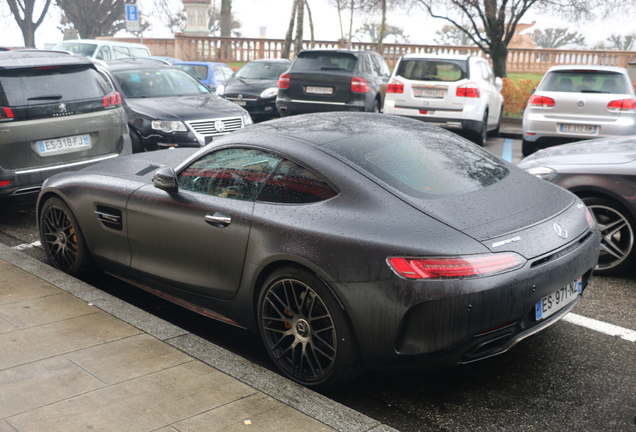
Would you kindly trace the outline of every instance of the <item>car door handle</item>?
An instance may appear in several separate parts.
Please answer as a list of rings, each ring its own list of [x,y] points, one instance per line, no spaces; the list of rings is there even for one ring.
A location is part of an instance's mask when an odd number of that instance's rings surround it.
[[[217,212],[211,215],[207,215],[203,218],[206,222],[216,227],[223,228],[228,226],[231,222],[231,217],[222,213]]]

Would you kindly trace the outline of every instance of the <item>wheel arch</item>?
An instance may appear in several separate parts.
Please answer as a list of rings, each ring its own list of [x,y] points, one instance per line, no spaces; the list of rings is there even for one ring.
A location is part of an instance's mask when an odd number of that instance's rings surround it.
[[[636,219],[636,211],[633,207],[625,198],[618,194],[612,191],[604,189],[592,188],[573,188],[569,190],[582,199],[585,198],[595,197],[598,198],[609,199],[616,202],[622,206],[632,217]]]

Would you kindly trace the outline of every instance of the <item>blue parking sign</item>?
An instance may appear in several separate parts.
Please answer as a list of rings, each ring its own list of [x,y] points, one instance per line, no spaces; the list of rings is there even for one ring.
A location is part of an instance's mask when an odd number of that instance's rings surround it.
[[[138,12],[137,5],[126,5],[126,16],[127,16],[126,20],[129,21],[138,21]]]

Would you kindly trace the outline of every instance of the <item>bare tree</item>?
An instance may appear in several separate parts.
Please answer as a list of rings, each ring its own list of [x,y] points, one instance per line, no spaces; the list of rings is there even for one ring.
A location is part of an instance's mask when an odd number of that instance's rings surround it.
[[[361,28],[360,28],[355,31],[354,35],[358,40],[362,40],[362,38],[367,37],[371,40],[372,43],[378,43],[380,38],[381,23],[364,23]],[[409,36],[404,34],[404,29],[386,24],[384,36],[385,39],[391,36],[394,36],[396,40],[402,43],[409,43]]]
[[[221,28],[221,23],[220,19],[221,13],[220,9],[218,7],[210,8],[209,15],[208,27],[212,36],[220,36]],[[233,12],[231,15],[231,37],[240,37],[241,33],[240,30],[242,25]]]
[[[231,13],[232,0],[221,0],[220,27],[221,37],[230,37],[232,30],[232,11]]]
[[[434,33],[438,36],[434,40],[434,42],[440,45],[448,45],[459,46],[474,45],[473,39],[468,36],[473,30],[464,26],[461,30],[457,27],[452,25],[445,25]]]
[[[99,36],[111,36],[120,30],[125,29],[126,25],[125,16],[125,4],[124,0],[57,0],[57,4],[63,12],[61,19],[61,30],[71,29],[76,30],[80,37],[86,39],[93,39]],[[148,22],[140,21],[142,30],[149,28],[150,24]]]
[[[307,8],[311,34],[311,46],[314,47],[314,30],[312,17],[307,0],[293,0],[292,12],[281,55],[282,58],[290,58],[292,39],[294,28],[294,21],[296,24],[296,35],[294,39],[294,47],[296,56],[302,49],[304,30],[304,12]]]
[[[293,35],[294,25],[296,17],[297,9],[301,0],[293,0],[292,8],[292,12],[290,18],[288,29],[286,35],[282,52],[280,57],[289,59],[291,52],[291,44]]]
[[[51,1],[52,0],[45,0],[39,17],[34,22],[34,14],[36,14],[35,5],[38,0],[7,0],[11,12],[22,33],[25,46],[28,47],[35,47],[35,31],[42,23],[48,11]]]
[[[484,54],[490,56],[496,76],[506,77],[506,63],[509,43],[515,33],[516,27],[520,20],[530,9],[558,14],[572,20],[593,16],[592,12],[604,12],[606,16],[610,11],[615,12],[621,9],[626,10],[634,4],[633,0],[414,0],[434,18],[444,19],[468,35],[471,40],[479,47]],[[468,19],[467,29],[463,27],[457,17]],[[479,27],[484,28],[483,32],[479,33]]]
[[[626,51],[631,50],[634,45],[636,41],[636,34],[632,33],[633,34],[625,35],[623,40],[622,35],[612,35],[606,40],[612,43],[612,46],[609,47],[609,49],[614,50],[622,50]]]
[[[547,28],[544,30],[534,30],[529,36],[535,44],[537,46],[543,48],[558,48],[569,45],[585,46],[585,37],[578,32],[568,33],[566,28]]]

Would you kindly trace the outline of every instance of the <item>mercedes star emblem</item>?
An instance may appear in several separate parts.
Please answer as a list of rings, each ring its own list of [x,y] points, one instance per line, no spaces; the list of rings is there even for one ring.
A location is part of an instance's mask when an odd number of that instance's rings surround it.
[[[557,235],[563,239],[565,239],[568,237],[568,233],[566,229],[561,224],[557,223],[556,222],[553,226],[554,229]]]

